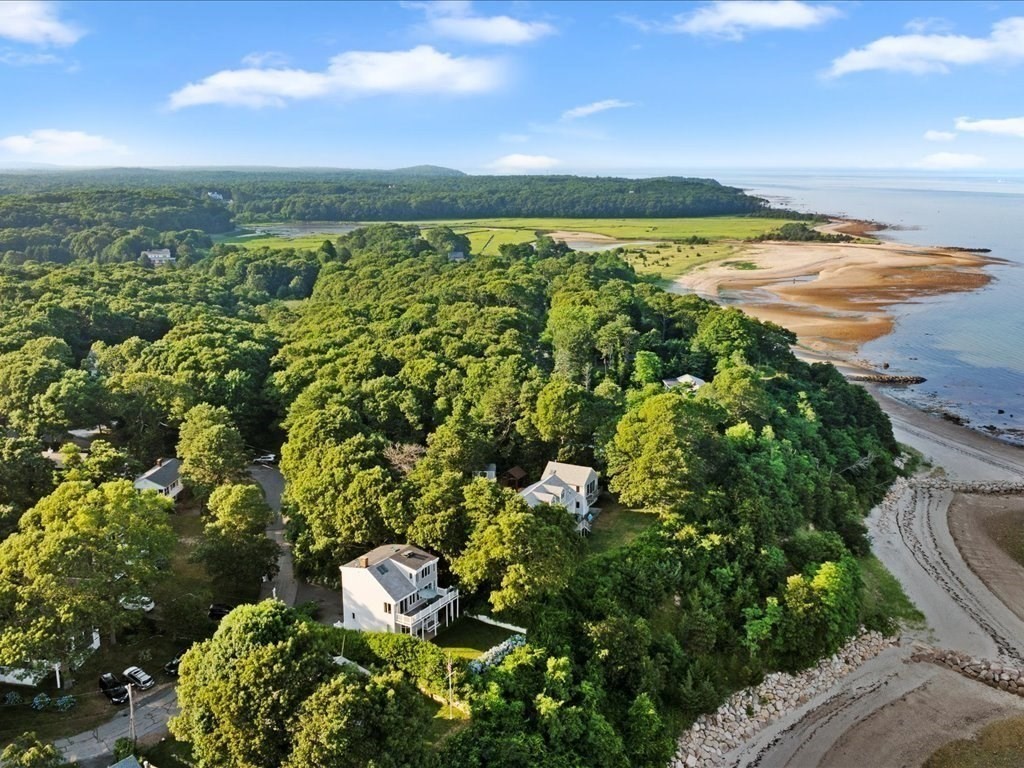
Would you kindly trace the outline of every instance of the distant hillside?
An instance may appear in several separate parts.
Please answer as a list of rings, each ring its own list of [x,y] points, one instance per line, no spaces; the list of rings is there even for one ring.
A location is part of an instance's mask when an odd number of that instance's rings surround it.
[[[298,168],[247,166],[153,168],[123,167],[86,169],[68,169],[55,166],[17,167],[12,165],[0,171],[0,194],[23,193],[67,188],[98,187],[170,187],[195,189],[224,187],[232,184],[271,181],[296,183],[306,181],[330,182],[334,181],[414,179],[464,177],[464,173],[459,170],[431,165],[422,165],[390,170],[322,168]]]
[[[297,182],[269,177],[256,181],[234,183],[225,192],[239,223],[272,220],[323,221],[369,221],[523,217],[642,218],[758,214],[771,213],[766,201],[710,179],[671,177],[648,179],[602,178],[567,176],[457,176],[401,177],[397,174],[391,177],[370,177]]]

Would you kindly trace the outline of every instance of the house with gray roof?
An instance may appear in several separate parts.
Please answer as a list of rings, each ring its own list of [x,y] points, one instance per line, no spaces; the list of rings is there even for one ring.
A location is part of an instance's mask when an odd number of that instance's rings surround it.
[[[576,518],[578,533],[589,533],[597,511],[594,506],[599,496],[598,476],[593,468],[553,461],[549,461],[542,475],[542,479],[518,492],[532,509],[540,504],[563,506]]]
[[[434,636],[438,630],[459,616],[459,594],[456,588],[443,588],[438,585],[438,557],[412,545],[388,544],[376,548],[340,567],[343,607],[343,626],[347,629],[401,633],[427,638]]]
[[[169,459],[158,459],[156,465],[135,479],[134,486],[138,491],[153,490],[173,500],[182,492],[183,486],[180,475],[180,461],[176,458]]]

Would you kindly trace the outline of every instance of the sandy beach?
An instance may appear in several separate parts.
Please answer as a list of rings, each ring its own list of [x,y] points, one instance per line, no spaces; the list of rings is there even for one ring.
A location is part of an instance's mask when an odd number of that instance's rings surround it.
[[[1023,701],[933,665],[911,662],[910,655],[915,644],[965,651],[978,657],[1022,663],[1024,650],[1024,568],[1002,550],[991,528],[1010,510],[1024,507],[1022,495],[957,492],[957,488],[1024,482],[1024,450],[897,401],[877,385],[866,386],[891,419],[897,440],[923,453],[926,463],[922,474],[898,487],[868,519],[873,551],[901,583],[910,598],[926,616],[926,628],[904,630],[901,646],[870,660],[821,701],[813,702],[773,725],[724,758],[724,764],[765,768],[820,766],[847,768],[921,765],[941,744],[977,733],[985,724],[1024,712]],[[991,280],[984,267],[998,261],[978,253],[884,242],[879,244],[767,243],[745,245],[727,264],[711,263],[675,280],[681,290],[715,298],[722,296],[751,314],[787,327],[799,335],[798,355],[806,360],[833,362],[846,376],[869,372],[857,361],[857,347],[892,330],[894,305],[926,296],[981,288]],[[833,221],[827,228],[863,237],[877,226],[869,222]],[[735,268],[740,259],[756,268]]]
[[[991,279],[984,268],[997,260],[982,254],[951,249],[921,247],[888,242],[875,244],[855,243],[794,243],[768,242],[740,245],[740,251],[726,263],[718,262],[704,265],[674,280],[679,289],[714,299],[726,294],[730,301],[756,317],[787,327],[798,335],[801,344],[809,349],[850,360],[861,344],[891,332],[893,325],[892,305],[912,301],[920,297],[983,288]],[[863,222],[832,222],[833,232],[844,228],[863,234],[871,224]]]

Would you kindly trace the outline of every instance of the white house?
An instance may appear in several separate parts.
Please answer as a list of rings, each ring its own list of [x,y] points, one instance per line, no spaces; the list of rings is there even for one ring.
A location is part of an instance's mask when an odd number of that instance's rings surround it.
[[[180,494],[183,489],[180,473],[180,461],[176,458],[169,459],[158,459],[157,464],[146,472],[135,479],[134,486],[138,491],[153,490],[173,500]]]
[[[594,515],[592,512],[599,493],[597,472],[589,467],[549,461],[542,475],[542,479],[519,492],[531,508],[543,503],[565,507],[577,519],[577,530],[582,533],[590,531]]]
[[[60,662],[43,661],[35,662],[24,668],[0,666],[0,683],[38,687],[41,681],[53,670],[56,675],[56,685],[59,690],[62,686],[61,678],[62,666]],[[94,629],[89,640],[80,652],[75,646],[75,642],[71,643],[71,653],[73,657],[70,668],[75,669],[82,665],[89,656],[100,647],[101,641],[99,631]]]
[[[496,482],[497,476],[496,464],[490,462],[484,469],[471,472],[474,478],[481,478],[492,482]]]
[[[157,249],[145,250],[141,252],[141,256],[147,257],[150,263],[154,267],[159,267],[171,265],[175,264],[175,259],[171,254],[170,249],[165,248],[163,249]]]
[[[340,567],[343,604],[343,626],[347,629],[413,634],[422,638],[432,637],[442,625],[446,626],[459,615],[459,594],[456,588],[442,588],[438,586],[438,557],[414,546],[393,544],[381,546]]]
[[[706,381],[698,377],[689,374],[685,374],[678,377],[663,379],[662,382],[666,389],[672,389],[679,386],[683,386],[687,387],[693,391],[697,390],[706,384]]]

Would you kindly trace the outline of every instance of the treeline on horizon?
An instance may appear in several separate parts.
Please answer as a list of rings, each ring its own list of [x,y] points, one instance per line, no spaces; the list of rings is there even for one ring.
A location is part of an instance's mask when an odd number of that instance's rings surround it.
[[[209,236],[233,231],[237,225],[268,220],[321,221],[404,221],[479,218],[557,217],[602,218],[656,218],[743,215],[799,217],[791,212],[772,209],[766,201],[710,179],[675,177],[639,179],[561,176],[469,176],[447,169],[424,167],[388,172],[356,171],[159,171],[128,169],[0,175],[0,259],[11,265],[31,261],[67,263],[76,260],[119,262],[137,260],[144,249],[168,247],[178,257],[193,258],[213,244]]]

